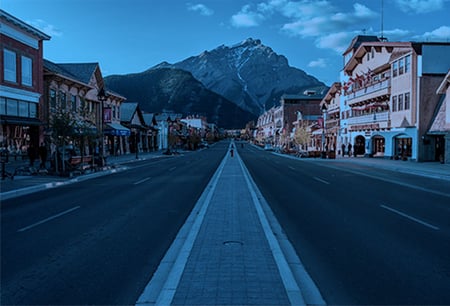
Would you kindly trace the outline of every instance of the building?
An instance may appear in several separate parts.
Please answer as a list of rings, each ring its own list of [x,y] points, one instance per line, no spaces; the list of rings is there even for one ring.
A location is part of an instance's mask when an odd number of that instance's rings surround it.
[[[44,89],[43,80],[43,41],[51,39],[49,36],[0,9],[0,62],[2,63],[0,71],[0,145],[8,148],[9,153],[15,155],[25,155],[29,146],[37,148],[41,141],[40,132],[42,125],[42,110],[44,101],[43,96]]]
[[[342,154],[342,144],[346,145],[342,138],[341,134],[340,115],[340,106],[341,82],[334,82],[327,92],[321,102],[320,109],[323,114],[323,133],[324,137],[322,145],[322,150],[328,152],[330,151],[338,154]]]
[[[427,134],[427,137],[432,138],[436,148],[435,153],[436,154],[435,159],[437,159],[443,163],[450,164],[450,69],[449,71],[439,86],[436,92],[442,98],[439,100],[439,104],[433,117],[432,124]]]
[[[360,42],[357,48],[350,48],[344,56],[345,62],[343,71],[348,76],[348,80],[343,83],[343,103],[351,109],[344,116],[346,120],[343,134],[353,145],[354,156],[379,156],[398,159],[420,161],[428,161],[435,160],[436,142],[426,135],[439,100],[436,91],[450,65],[450,43],[437,43],[391,42],[375,40]]]
[[[56,115],[67,114],[75,121],[79,128],[66,142],[73,142],[83,154],[101,154],[105,156],[118,153],[125,137],[130,135],[130,130],[120,124],[120,106],[126,99],[120,95],[105,89],[99,63],[55,63],[45,60],[44,71],[45,88],[44,93],[45,101],[43,110],[45,125],[44,135],[47,143],[55,142],[60,135],[54,135],[56,129],[51,125]],[[56,143],[57,146],[65,143]]]
[[[135,153],[142,152],[144,148],[148,148],[147,137],[147,126],[146,126],[143,114],[137,102],[127,102],[121,104],[120,115],[121,124],[131,130],[131,132],[127,140],[121,148],[122,151],[128,153]]]

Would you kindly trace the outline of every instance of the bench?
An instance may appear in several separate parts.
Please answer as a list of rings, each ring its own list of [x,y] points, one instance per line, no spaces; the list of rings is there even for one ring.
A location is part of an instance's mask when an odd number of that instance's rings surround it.
[[[85,156],[74,156],[70,157],[68,164],[69,164],[71,172],[72,171],[78,171],[83,172],[92,168],[93,167],[92,162],[92,155],[87,155]]]

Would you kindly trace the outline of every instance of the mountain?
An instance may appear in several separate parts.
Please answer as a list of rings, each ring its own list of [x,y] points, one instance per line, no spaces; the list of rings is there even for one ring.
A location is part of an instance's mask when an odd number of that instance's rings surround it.
[[[152,68],[177,68],[191,72],[194,77],[201,82],[209,89],[221,95],[257,116],[261,114],[264,110],[278,104],[282,94],[299,94],[309,88],[318,92],[327,90],[326,85],[310,75],[299,69],[289,66],[288,61],[284,56],[276,54],[271,48],[264,45],[258,40],[250,38],[240,43],[229,47],[223,45],[211,51],[206,51],[197,56],[190,57],[180,62],[173,64],[164,62]]]
[[[107,76],[104,80],[107,88],[121,94],[131,102],[139,102],[140,108],[144,111],[157,113],[165,110],[169,110],[186,115],[191,114],[205,115],[210,123],[215,123],[222,128],[241,128],[248,122],[255,119],[254,115],[242,109],[230,101],[216,93],[209,90],[200,82],[194,78],[190,72],[174,68],[156,68],[139,73],[123,75],[117,75]]]

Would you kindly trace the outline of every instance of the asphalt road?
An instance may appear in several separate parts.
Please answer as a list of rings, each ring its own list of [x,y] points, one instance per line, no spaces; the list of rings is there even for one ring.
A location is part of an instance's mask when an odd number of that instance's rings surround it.
[[[355,165],[316,160],[296,160],[283,157],[246,145],[243,149],[238,145],[239,153],[256,183],[267,200],[306,268],[318,286],[327,304],[450,304],[450,190],[448,182]]]
[[[108,304],[117,305],[134,304],[156,269],[159,263],[225,154],[227,143],[218,143],[209,149],[171,158],[133,163],[127,171],[4,201],[1,206],[1,304],[34,304],[55,305]]]

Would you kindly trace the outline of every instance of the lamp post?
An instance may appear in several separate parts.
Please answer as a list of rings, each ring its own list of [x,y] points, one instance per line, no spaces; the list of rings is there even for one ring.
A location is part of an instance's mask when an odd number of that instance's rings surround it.
[[[323,103],[321,107],[321,110],[323,114],[323,120],[322,137],[322,156],[320,156],[324,159],[326,158],[325,141],[325,136],[326,122],[327,104],[325,103]]]
[[[103,136],[104,138],[103,132],[104,112],[104,103],[107,99],[108,97],[105,91],[103,86],[98,92],[97,97],[100,102],[100,137],[99,150],[100,164],[102,168],[104,166],[103,151],[103,143],[104,141]]]
[[[138,156],[138,138],[139,140],[138,133],[138,128],[136,128],[135,135],[135,157],[136,159],[140,158]]]

